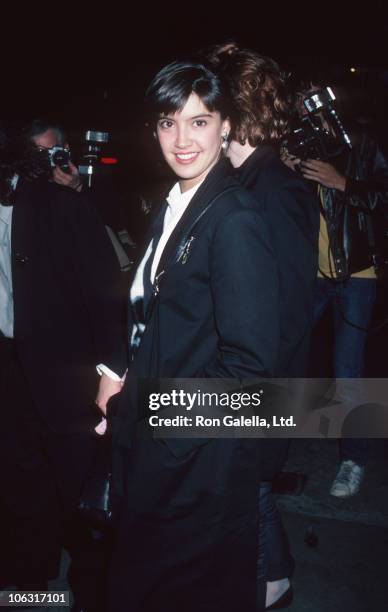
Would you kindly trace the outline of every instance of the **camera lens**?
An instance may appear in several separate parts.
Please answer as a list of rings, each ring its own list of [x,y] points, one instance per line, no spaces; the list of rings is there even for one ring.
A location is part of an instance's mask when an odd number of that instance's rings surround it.
[[[66,149],[62,149],[55,152],[52,157],[52,160],[55,165],[61,167],[62,169],[67,168],[65,169],[69,168],[69,153]]]

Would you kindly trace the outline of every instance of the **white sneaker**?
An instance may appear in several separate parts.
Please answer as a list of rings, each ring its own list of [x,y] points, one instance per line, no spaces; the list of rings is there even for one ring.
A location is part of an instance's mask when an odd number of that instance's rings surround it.
[[[353,496],[359,492],[364,473],[364,467],[359,465],[351,460],[346,460],[341,462],[340,468],[330,490],[330,494],[336,497],[343,498]]]

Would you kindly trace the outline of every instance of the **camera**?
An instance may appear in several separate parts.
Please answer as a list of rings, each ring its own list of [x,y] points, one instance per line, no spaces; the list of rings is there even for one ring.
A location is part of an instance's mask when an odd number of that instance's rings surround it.
[[[25,151],[19,152],[14,161],[13,168],[13,172],[29,180],[40,178],[45,178],[51,181],[54,167],[60,167],[62,171],[70,173],[70,150],[61,146],[54,146],[48,149],[44,147],[29,146]]]
[[[292,155],[302,160],[309,158],[327,160],[337,155],[344,146],[351,148],[351,141],[333,105],[336,99],[331,87],[326,87],[313,93],[303,100],[305,114],[295,123],[290,135],[282,143],[283,147]]]
[[[59,166],[63,172],[69,172],[70,168],[69,164],[70,160],[70,150],[61,146],[57,145],[47,150],[51,167],[54,168],[57,166]]]
[[[282,146],[287,150],[289,154],[294,156],[303,161],[307,159],[328,159],[331,155],[331,150],[337,150],[338,146],[330,132],[321,125],[315,123],[310,116],[306,115],[299,120],[292,130],[291,134],[282,142]]]

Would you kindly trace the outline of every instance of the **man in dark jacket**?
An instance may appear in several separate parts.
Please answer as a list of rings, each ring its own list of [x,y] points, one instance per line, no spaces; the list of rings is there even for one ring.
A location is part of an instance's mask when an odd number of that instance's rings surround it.
[[[76,532],[73,520],[82,485],[93,458],[94,444],[94,428],[101,419],[94,404],[98,378],[95,365],[110,360],[113,349],[118,358],[115,370],[123,374],[126,366],[125,350],[117,352],[123,333],[124,308],[119,289],[120,275],[116,259],[103,225],[86,199],[75,191],[55,184],[45,176],[28,181],[22,174],[33,175],[36,169],[30,157],[23,161],[17,157],[25,153],[10,146],[2,149],[0,224],[0,372],[1,406],[0,449],[0,505],[5,518],[1,523],[2,559],[1,580],[22,589],[37,590],[46,589],[48,580],[57,577],[62,546],[65,541],[72,555],[74,569],[84,564],[84,533]],[[75,570],[72,585],[77,590]]]
[[[340,380],[363,377],[365,348],[376,292],[376,279],[378,274],[383,273],[388,261],[387,240],[384,234],[388,210],[388,162],[374,140],[364,134],[353,137],[351,148],[340,144],[332,126],[320,112],[321,121],[328,133],[335,137],[336,146],[329,160],[308,159],[301,162],[300,167],[305,178],[318,184],[318,196],[320,211],[319,256],[319,269],[316,283],[314,321],[318,322],[329,304],[333,310],[335,339],[333,353],[334,374],[337,381],[337,391],[348,401],[354,395],[351,383],[345,386]],[[341,465],[330,491],[333,496],[344,498],[354,495],[359,491],[369,453],[369,440],[348,438],[341,440],[340,447]],[[320,90],[317,85],[303,91],[303,98],[308,97]],[[301,160],[288,157],[284,161],[292,166]]]

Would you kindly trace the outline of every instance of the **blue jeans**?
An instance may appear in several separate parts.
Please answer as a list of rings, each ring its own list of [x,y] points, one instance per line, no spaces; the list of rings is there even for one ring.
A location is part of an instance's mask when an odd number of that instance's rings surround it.
[[[332,309],[334,321],[334,337],[333,360],[335,378],[359,378],[363,376],[365,347],[367,338],[367,332],[353,327],[350,323],[366,329],[370,324],[376,293],[376,279],[351,278],[345,282],[337,282],[322,278],[316,280],[314,307],[314,324],[318,322],[329,305]],[[365,465],[369,454],[369,441],[365,439],[358,439],[349,438],[341,440],[340,451],[342,459],[350,459],[361,465]]]

